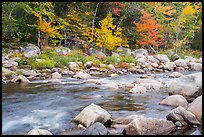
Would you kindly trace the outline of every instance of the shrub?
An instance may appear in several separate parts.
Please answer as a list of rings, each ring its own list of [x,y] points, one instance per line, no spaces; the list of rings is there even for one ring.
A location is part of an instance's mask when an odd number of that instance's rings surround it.
[[[116,57],[112,56],[106,56],[108,57],[104,58],[105,59],[101,61],[105,64],[114,64],[120,62],[120,59]]]
[[[124,57],[120,57],[122,63],[123,62],[132,63],[136,63],[136,59],[132,56],[122,56]]]
[[[46,59],[45,63],[44,61],[35,61],[31,63],[31,67],[35,69],[46,69],[46,68],[50,69],[55,67],[56,63],[55,61],[50,59]]]

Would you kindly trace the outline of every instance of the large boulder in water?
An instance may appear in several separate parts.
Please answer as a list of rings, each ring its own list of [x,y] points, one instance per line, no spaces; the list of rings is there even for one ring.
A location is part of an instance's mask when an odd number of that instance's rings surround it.
[[[25,76],[21,75],[15,77],[10,81],[14,83],[20,82],[25,83],[30,83],[30,82]]]
[[[95,123],[83,131],[79,134],[77,135],[108,135],[109,132],[108,131],[106,127],[102,124],[98,122]]]
[[[27,134],[28,135],[53,135],[50,131],[43,129],[34,129],[30,130]]]
[[[189,102],[192,102],[194,99],[202,94],[202,72],[198,72],[198,73],[191,74],[183,76],[180,77],[171,82],[169,86],[169,94],[171,95],[173,95],[171,94],[176,95],[176,94],[184,96]]]
[[[40,47],[38,47],[34,45],[29,43],[28,45],[27,43],[27,46],[24,51],[24,55],[26,58],[35,57],[39,54],[41,53],[41,52],[39,48]]]
[[[202,123],[202,95],[198,97],[197,97],[192,103],[187,106],[187,110],[194,114],[198,120],[198,121]]]
[[[179,105],[184,107],[188,105],[188,103],[186,99],[181,95],[173,95],[169,96],[162,100],[159,104],[164,105],[175,106],[175,107],[179,106]]]
[[[170,121],[164,119],[150,118],[137,118],[132,121],[132,122],[127,125],[123,131],[123,134],[128,135],[168,135],[175,127],[174,123]]]
[[[188,124],[192,126],[198,126],[202,124],[197,120],[197,119],[194,114],[189,111],[188,111],[184,108],[182,106],[178,106],[178,107],[172,110],[166,117],[168,120],[174,121],[172,122],[176,123],[178,121],[179,122],[183,125],[188,125]]]
[[[99,106],[92,103],[93,104],[91,104],[83,109],[73,120],[75,123],[85,125],[83,126],[88,127],[97,122],[102,122],[100,123],[104,124],[108,122],[111,122],[112,121],[111,116],[108,112]]]

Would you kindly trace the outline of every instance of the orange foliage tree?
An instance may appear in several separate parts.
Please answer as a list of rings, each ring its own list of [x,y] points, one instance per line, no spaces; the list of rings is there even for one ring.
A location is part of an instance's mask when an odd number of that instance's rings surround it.
[[[158,41],[160,37],[160,33],[159,28],[160,30],[160,24],[156,22],[155,17],[153,17],[147,12],[143,10],[141,10],[142,17],[141,15],[140,20],[139,22],[134,22],[134,23],[136,26],[136,31],[138,32],[139,36],[139,40],[137,40],[136,44],[139,46],[145,47],[146,46],[152,46],[156,47],[160,46],[160,42]]]

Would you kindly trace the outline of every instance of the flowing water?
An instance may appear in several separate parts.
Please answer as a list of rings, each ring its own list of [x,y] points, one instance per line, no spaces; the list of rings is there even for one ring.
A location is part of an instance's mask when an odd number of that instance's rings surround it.
[[[30,130],[34,128],[40,128],[49,130],[54,134],[60,134],[76,126],[71,120],[85,107],[93,103],[100,106],[109,112],[114,119],[120,116],[126,116],[134,114],[148,117],[152,117],[166,119],[166,115],[174,108],[158,104],[163,99],[168,96],[167,90],[154,91],[150,91],[143,94],[131,94],[126,91],[120,90],[112,90],[107,88],[108,83],[120,83],[133,82],[138,79],[141,75],[135,74],[128,74],[117,77],[93,77],[105,84],[100,85],[83,83],[83,80],[68,77],[64,77],[61,84],[48,83],[44,80],[36,80],[27,85],[8,83],[2,84],[2,134],[6,135],[9,134],[26,134]],[[189,128],[184,130],[176,130],[170,134],[201,134],[196,128]],[[164,73],[160,74],[155,74],[157,79],[167,81],[172,79],[168,78],[169,73]],[[184,74],[192,73],[194,72],[181,72]]]

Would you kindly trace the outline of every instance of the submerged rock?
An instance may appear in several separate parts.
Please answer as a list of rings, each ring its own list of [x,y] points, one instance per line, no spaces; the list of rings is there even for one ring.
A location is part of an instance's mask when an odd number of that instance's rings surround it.
[[[133,93],[142,93],[146,92],[146,88],[145,87],[140,85],[136,85],[134,88],[130,89],[130,91],[128,92]]]
[[[173,78],[177,78],[185,75],[181,74],[183,73],[176,72],[174,72],[170,74],[169,77]]]
[[[94,104],[93,102],[92,104],[91,104],[83,109],[73,120],[75,123],[85,125],[83,126],[88,127],[97,122],[102,122],[100,123],[104,124],[108,122],[112,121],[111,119],[111,115],[105,110],[99,106]]]

